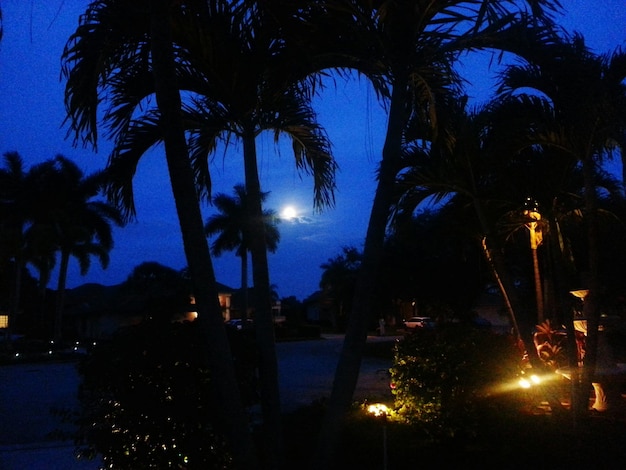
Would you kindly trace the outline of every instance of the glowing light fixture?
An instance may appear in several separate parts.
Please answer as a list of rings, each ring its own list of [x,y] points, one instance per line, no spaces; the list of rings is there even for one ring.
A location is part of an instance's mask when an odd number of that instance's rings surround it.
[[[518,382],[521,388],[527,389],[534,385],[538,385],[541,381],[542,380],[538,376],[533,374],[528,378],[522,377]]]
[[[370,414],[377,417],[383,417],[388,415],[388,407],[385,405],[381,403],[375,403],[377,404],[372,404],[368,406],[367,411]]]
[[[381,403],[377,403],[367,406],[367,412],[375,417],[382,418],[383,422],[382,428],[383,436],[383,470],[387,470],[387,433],[386,429],[387,417],[389,413],[388,407]]]

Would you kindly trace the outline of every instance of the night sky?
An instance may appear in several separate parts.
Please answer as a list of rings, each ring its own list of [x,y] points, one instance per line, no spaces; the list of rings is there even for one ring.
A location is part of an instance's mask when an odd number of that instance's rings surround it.
[[[298,216],[279,225],[281,240],[276,253],[269,255],[271,281],[281,297],[293,295],[302,300],[317,290],[321,274],[320,265],[340,253],[343,246],[362,247],[375,187],[375,169],[381,151],[386,123],[385,115],[364,81],[356,79],[347,84],[339,82],[336,88],[328,88],[316,102],[319,121],[327,129],[339,167],[335,207],[318,214],[313,212],[312,180],[296,172],[288,146],[282,146],[278,153],[270,139],[260,139],[258,145],[262,190],[271,192],[265,206],[280,213],[288,204],[296,208]],[[87,173],[104,168],[111,146],[104,140],[99,141],[98,152],[72,146],[65,138],[63,96],[64,85],[60,78],[60,56],[65,43],[78,24],[78,16],[86,7],[87,1],[69,0],[1,0],[4,34],[0,49],[0,152],[17,151],[29,166],[61,154],[74,160]],[[75,264],[70,266],[68,287],[75,287],[85,282],[95,282],[110,285],[122,282],[135,266],[144,261],[156,261],[176,269],[185,267],[181,238],[162,150],[157,149],[144,157],[135,180],[137,221],[114,231],[115,245],[108,270],[103,271],[95,258],[88,275],[81,277]],[[558,21],[568,31],[580,31],[588,44],[597,53],[609,52],[626,43],[626,2],[622,0],[562,0],[568,14]],[[216,155],[212,169],[214,191],[232,195],[233,186],[244,181],[239,147],[232,147],[226,156]],[[486,60],[467,59],[462,70],[473,85],[467,92],[478,104],[490,97],[490,83],[479,77],[487,77]],[[213,260],[218,281],[235,288],[240,284],[240,262],[233,254],[226,254]],[[202,208],[206,219],[213,211],[209,205]],[[51,287],[57,282],[53,276]]]

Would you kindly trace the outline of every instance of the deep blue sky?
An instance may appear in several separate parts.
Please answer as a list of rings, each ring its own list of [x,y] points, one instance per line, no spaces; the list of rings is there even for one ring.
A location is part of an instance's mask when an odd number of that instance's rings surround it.
[[[281,240],[277,252],[269,256],[271,279],[281,297],[294,295],[301,300],[317,290],[321,272],[320,265],[340,253],[343,246],[362,247],[375,186],[374,175],[382,145],[386,122],[384,114],[365,84],[356,80],[327,89],[317,103],[319,121],[324,125],[332,141],[334,154],[340,166],[337,181],[336,206],[319,214],[312,212],[312,180],[296,173],[288,147],[277,154],[273,144],[261,139],[259,143],[260,165],[263,190],[271,192],[266,206],[280,212],[285,205],[294,205],[300,215],[295,221],[280,223]],[[0,153],[17,150],[29,165],[63,154],[74,160],[88,173],[106,165],[109,145],[102,139],[97,153],[80,148],[76,149],[65,139],[63,97],[63,84],[60,80],[60,57],[64,44],[77,25],[78,16],[89,2],[82,0],[2,0],[0,4],[4,19],[4,37],[0,44]],[[115,245],[108,270],[103,271],[95,259],[86,277],[80,277],[76,264],[70,267],[68,287],[74,287],[85,282],[97,282],[108,285],[122,282],[135,266],[144,261],[156,261],[177,269],[185,267],[180,233],[162,152],[158,150],[145,157],[136,177],[136,203],[138,220],[115,232]],[[568,12],[559,20],[564,29],[581,32],[595,52],[604,53],[626,44],[626,2],[622,0],[562,0]],[[214,191],[232,194],[232,186],[244,181],[237,149],[233,147],[224,160],[218,155],[213,170]],[[490,92],[485,60],[467,60],[464,70],[474,86],[468,92],[477,102],[488,100]],[[229,254],[213,260],[218,280],[233,287],[239,287],[240,271],[239,259]],[[212,213],[212,207],[203,207],[206,218]]]

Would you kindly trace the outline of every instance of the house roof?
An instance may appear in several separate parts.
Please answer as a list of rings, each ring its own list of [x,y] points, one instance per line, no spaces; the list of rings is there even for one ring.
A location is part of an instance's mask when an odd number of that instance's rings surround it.
[[[67,314],[72,315],[78,315],[97,312],[115,310],[117,314],[135,313],[145,305],[146,296],[139,294],[130,294],[124,290],[124,283],[108,286],[97,283],[87,283],[72,289],[68,289],[65,294],[65,309]],[[219,294],[232,294],[235,290],[223,284],[217,283],[218,290]]]

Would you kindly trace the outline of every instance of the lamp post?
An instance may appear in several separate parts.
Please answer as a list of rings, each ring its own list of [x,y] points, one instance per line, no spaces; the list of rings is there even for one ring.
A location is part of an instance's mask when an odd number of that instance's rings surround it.
[[[388,411],[388,409],[386,405],[380,403],[376,403],[368,406],[367,410],[372,416],[382,419],[383,441],[383,470],[387,470],[387,435],[386,426]]]
[[[537,204],[533,202],[529,198],[527,201],[527,205],[528,209],[524,210],[524,215],[530,220],[525,224],[528,229],[530,234],[530,244],[533,260],[533,266],[535,287],[537,308],[537,321],[539,324],[543,323],[544,317],[544,309],[542,288],[539,267],[537,251],[538,246],[542,243],[542,232],[540,223],[541,219],[541,215],[538,211]]]

